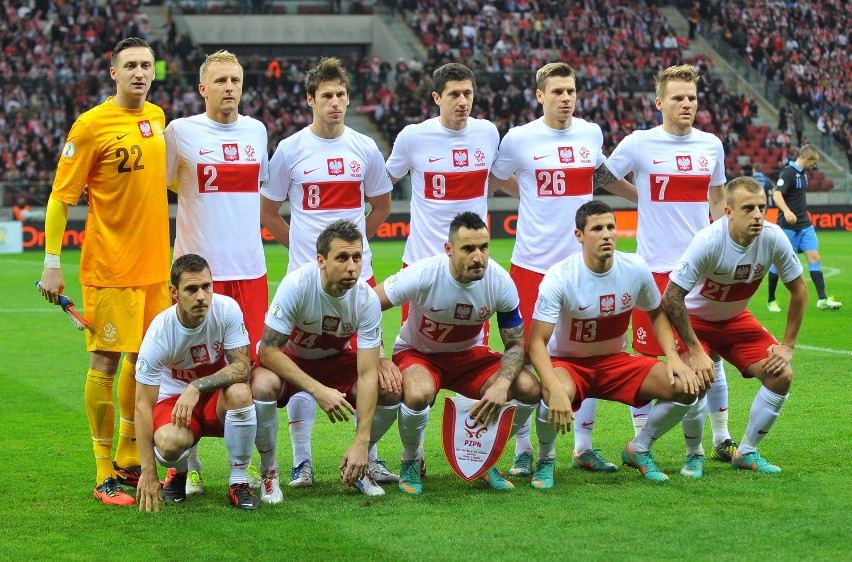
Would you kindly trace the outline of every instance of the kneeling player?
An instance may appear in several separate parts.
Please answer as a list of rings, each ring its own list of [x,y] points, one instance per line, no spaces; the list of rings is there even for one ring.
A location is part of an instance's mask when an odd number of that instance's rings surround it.
[[[256,429],[255,411],[249,386],[248,337],[239,305],[231,298],[213,293],[211,271],[206,261],[196,254],[185,254],[172,263],[170,292],[176,304],[158,315],[153,321],[142,342],[136,368],[136,418],[137,440],[142,469],[137,494],[140,511],[158,511],[161,497],[169,504],[186,500],[187,458],[191,447],[203,436],[224,436],[231,467],[229,497],[231,504],[241,509],[258,509],[260,502],[247,485],[247,475]],[[169,469],[161,492],[154,458]]]
[[[362,266],[362,235],[354,222],[339,220],[324,229],[316,240],[317,262],[305,265],[285,276],[271,303],[259,351],[260,364],[252,372],[252,390],[258,415],[257,447],[261,457],[262,502],[279,504],[283,499],[279,478],[279,466],[276,454],[278,419],[277,407],[283,407],[296,392],[305,391],[313,397],[332,422],[349,420],[349,414],[356,414],[357,422],[355,440],[343,457],[340,466],[343,484],[355,486],[360,492],[371,496],[384,495],[383,489],[377,485],[368,468],[368,447],[382,436],[396,419],[400,398],[399,394],[379,392],[378,374],[381,339],[381,310],[375,291],[364,281],[359,279]],[[357,352],[350,347],[350,339],[357,333]]]
[[[539,459],[531,484],[538,489],[552,488],[555,462],[555,441],[558,432],[567,433],[573,419],[573,412],[586,397],[601,398],[641,407],[656,399],[644,428],[624,449],[621,459],[652,481],[669,480],[655,464],[650,448],[657,439],[678,424],[698,395],[703,394],[704,382],[678,356],[675,341],[650,270],[639,255],[615,252],[616,232],[615,216],[609,206],[599,201],[589,201],[577,210],[575,235],[583,250],[550,267],[540,286],[531,329],[529,353],[532,364],[541,378],[543,398],[539,406],[536,422],[539,441]],[[651,319],[653,332],[663,346],[668,362],[645,356],[633,356],[625,353],[630,316],[634,306],[646,311]],[[702,370],[703,375],[712,378],[711,361]]]
[[[430,409],[440,388],[453,390],[465,396],[481,398],[469,413],[471,417],[484,425],[494,421],[507,400],[515,400],[516,410],[511,435],[528,419],[542,395],[538,381],[524,367],[524,334],[517,290],[508,273],[498,264],[489,262],[489,230],[479,215],[470,211],[456,215],[451,224],[444,254],[421,260],[395,274],[375,288],[384,309],[410,302],[410,312],[394,344],[394,360],[402,374],[403,403],[399,418],[399,429],[404,447],[399,486],[407,494],[421,494],[422,445]],[[483,326],[495,312],[505,350],[502,355],[482,344]],[[515,487],[493,466],[482,478],[493,489],[506,490]]]
[[[790,242],[777,225],[765,222],[766,196],[762,186],[750,176],[733,179],[726,187],[725,217],[700,231],[690,244],[673,272],[663,298],[666,312],[681,336],[695,362],[706,360],[706,353],[714,351],[738,368],[745,378],[756,378],[762,383],[753,402],[746,431],[731,461],[733,468],[768,473],[781,472],[780,468],[766,461],[757,451],[757,447],[769,432],[787,399],[793,376],[791,359],[807,304],[808,292],[803,275],[803,268]],[[747,306],[772,264],[792,296],[782,343],[778,342],[747,310]],[[702,419],[691,432],[696,433],[696,447],[701,448]],[[702,462],[703,450],[697,449],[690,454],[699,457],[695,462]]]

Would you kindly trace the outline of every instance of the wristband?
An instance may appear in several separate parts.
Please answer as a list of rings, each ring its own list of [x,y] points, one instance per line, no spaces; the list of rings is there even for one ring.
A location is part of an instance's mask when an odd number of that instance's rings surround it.
[[[60,256],[55,254],[45,253],[44,264],[44,268],[49,268],[60,269]]]

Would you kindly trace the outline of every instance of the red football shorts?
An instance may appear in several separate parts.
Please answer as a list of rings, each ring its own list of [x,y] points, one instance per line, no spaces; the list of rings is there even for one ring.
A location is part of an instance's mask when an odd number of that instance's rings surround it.
[[[201,394],[198,402],[193,410],[189,428],[194,436],[194,443],[198,442],[201,437],[224,437],[224,425],[218,420],[217,405],[221,390],[218,389],[212,392],[206,392]],[[157,402],[153,410],[153,428],[155,433],[161,427],[172,423],[172,411],[180,395],[175,395]]]
[[[778,344],[777,339],[758,322],[748,310],[729,320],[712,322],[699,319],[691,316],[690,320],[694,330],[706,352],[714,351],[738,369],[744,377],[752,377],[746,372],[749,366],[762,360],[767,359],[769,346]]]
[[[330,357],[321,359],[304,359],[287,354],[290,359],[302,370],[310,376],[324,385],[334,388],[346,394],[346,399],[354,406],[354,398],[351,391],[358,378],[357,363],[357,352],[352,349],[348,349]],[[285,382],[282,394],[277,403],[280,408],[285,407],[291,397],[302,390]]]
[[[255,361],[257,357],[257,348],[263,332],[265,316],[268,306],[268,288],[267,275],[256,279],[246,280],[214,281],[214,292],[233,298],[238,304],[243,314],[245,325],[250,339],[249,352],[251,361]]]
[[[412,349],[404,350],[394,354],[393,360],[402,372],[407,368],[413,365],[423,366],[433,378],[436,395],[441,388],[451,390],[473,399],[479,399],[482,385],[499,369],[502,355],[484,346],[476,346],[468,350],[459,352],[435,353],[422,353]]]
[[[523,320],[525,340],[525,348],[528,349],[529,342],[529,338],[535,305],[538,295],[538,289],[544,277],[544,274],[533,271],[511,264],[510,269],[510,275],[514,282],[518,291],[520,302],[519,309]]]
[[[638,353],[650,356],[657,357],[665,355],[651,328],[651,322],[646,312],[634,307],[632,314],[633,342],[632,343],[633,349]],[[654,272],[653,276],[661,295],[663,294],[669,282],[669,273],[660,273]],[[672,328],[673,335],[676,341],[679,341],[679,337],[676,331]]]
[[[576,358],[572,357],[553,357],[552,362],[554,368],[565,368],[571,377],[576,389],[572,407],[576,411],[585,398],[599,398],[619,402],[637,407],[643,407],[650,402],[639,397],[640,387],[654,366],[661,362],[654,357],[618,353],[618,354]]]

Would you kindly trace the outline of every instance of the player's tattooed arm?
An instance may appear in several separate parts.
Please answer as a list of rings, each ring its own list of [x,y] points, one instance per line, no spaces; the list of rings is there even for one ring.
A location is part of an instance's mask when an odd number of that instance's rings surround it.
[[[616,178],[604,163],[595,170],[593,177],[593,186],[595,189],[602,188],[614,195],[619,196],[629,201],[636,203],[638,202],[638,194],[635,186],[625,179],[620,180]]]
[[[618,181],[618,180],[605,165],[600,165],[595,171],[593,177],[593,185],[595,189],[600,188],[606,188],[607,185]]]
[[[248,356],[248,346],[241,346],[236,348],[224,351],[228,364],[214,374],[197,379],[190,384],[200,392],[210,392],[214,390],[224,388],[236,383],[247,383],[249,379],[250,363]]]
[[[261,345],[265,345],[274,348],[279,349],[284,346],[289,336],[281,333],[265,325],[261,340]]]
[[[662,301],[663,308],[670,322],[680,336],[684,344],[690,349],[695,349],[701,346],[697,336],[694,331],[690,322],[688,312],[685,303],[685,297],[688,291],[671,281],[663,294]]]
[[[499,332],[504,345],[504,350],[503,357],[500,364],[500,372],[498,376],[506,379],[511,384],[524,367],[525,360],[524,343],[524,331],[523,324],[510,328],[501,328]]]

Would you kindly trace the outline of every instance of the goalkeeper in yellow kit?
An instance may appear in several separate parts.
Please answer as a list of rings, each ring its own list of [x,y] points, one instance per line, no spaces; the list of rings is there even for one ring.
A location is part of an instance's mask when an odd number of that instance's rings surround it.
[[[161,108],[145,101],[154,77],[154,52],[142,38],[126,38],[115,45],[110,61],[110,75],[117,85],[116,95],[79,116],[72,126],[58,164],[46,216],[46,256],[39,289],[47,300],[56,304],[65,284],[59,262],[69,205],[76,204],[85,188],[88,194],[89,208],[80,266],[84,316],[92,325],[86,332],[86,343],[90,356],[84,395],[93,444],[97,476],[93,496],[108,505],[131,505],[135,501],[120,484],[135,486],[140,472],[134,425],[136,356],[145,330],[154,317],[171,304],[167,283],[169,275],[169,217],[166,190],[165,117]],[[119,436],[114,459],[112,451],[114,428],[113,382],[123,352],[117,391],[120,417]]]

